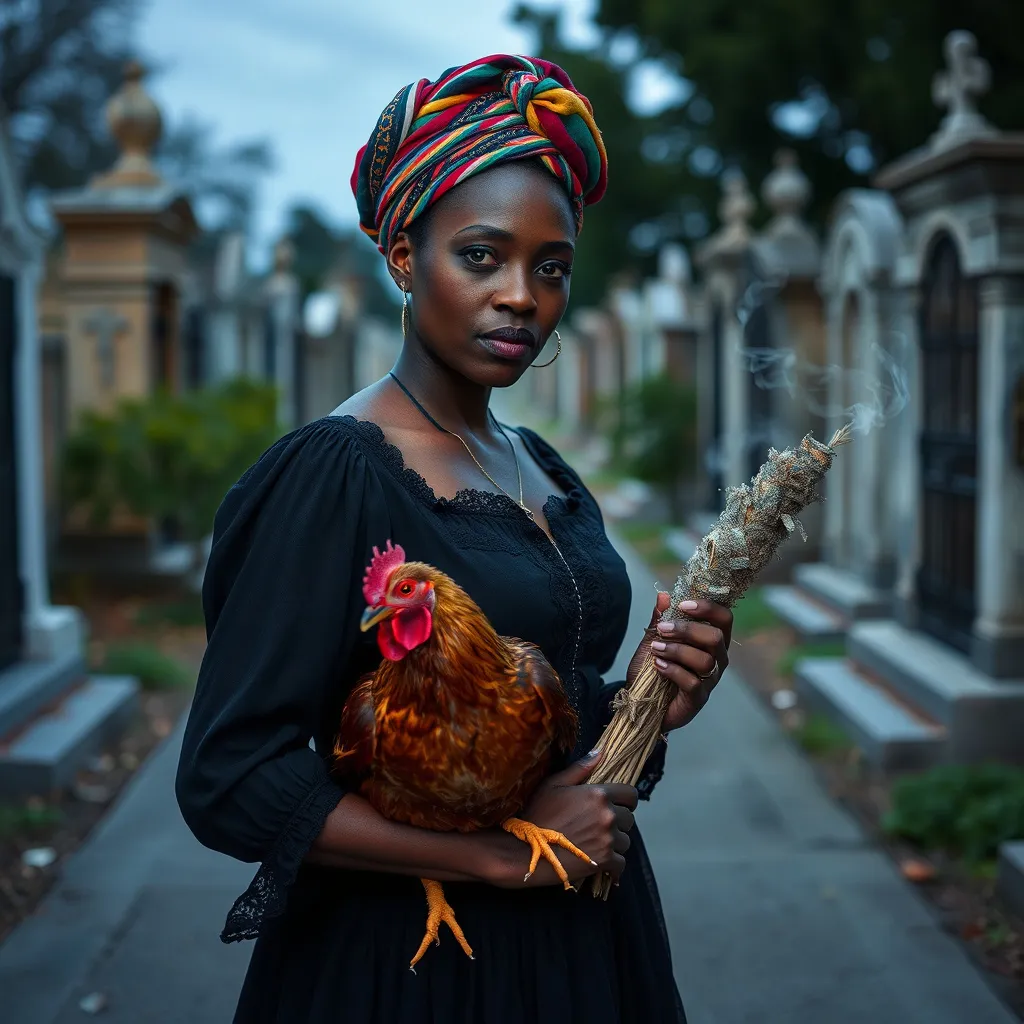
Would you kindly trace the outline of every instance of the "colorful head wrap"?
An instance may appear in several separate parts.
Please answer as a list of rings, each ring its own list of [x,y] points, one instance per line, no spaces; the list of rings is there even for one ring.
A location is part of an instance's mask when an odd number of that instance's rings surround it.
[[[540,59],[498,54],[447,71],[435,82],[423,79],[402,89],[381,114],[370,140],[358,153],[351,181],[363,229],[385,254],[396,236],[458,183],[499,163],[535,157],[562,182],[573,205],[578,230],[581,225],[583,205],[597,202],[606,191],[607,155],[588,100],[574,88],[567,74],[559,66]]]

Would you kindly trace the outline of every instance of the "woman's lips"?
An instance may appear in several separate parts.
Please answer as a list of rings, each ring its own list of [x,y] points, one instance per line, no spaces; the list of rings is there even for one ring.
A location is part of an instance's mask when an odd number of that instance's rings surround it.
[[[486,349],[499,357],[518,360],[533,349],[533,345],[525,342],[504,340],[486,336],[480,336],[479,340]]]

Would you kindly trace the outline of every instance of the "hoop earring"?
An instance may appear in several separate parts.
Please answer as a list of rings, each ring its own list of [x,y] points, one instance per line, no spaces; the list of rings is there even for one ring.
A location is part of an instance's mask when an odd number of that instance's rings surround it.
[[[401,288],[403,295],[403,300],[401,316],[401,322],[403,339],[407,338],[408,332],[409,310],[409,294],[404,284],[401,284]]]
[[[531,363],[531,368],[541,368],[549,366],[556,360],[560,354],[562,346],[560,334],[557,329],[553,332],[556,338],[557,344],[557,349],[554,357],[542,364]]]

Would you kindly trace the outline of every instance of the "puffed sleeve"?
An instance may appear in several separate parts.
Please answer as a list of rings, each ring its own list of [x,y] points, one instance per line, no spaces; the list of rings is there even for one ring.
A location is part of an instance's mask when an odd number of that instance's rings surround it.
[[[176,796],[185,822],[203,845],[243,861],[262,863],[251,885],[233,906],[221,937],[225,941],[256,937],[262,920],[283,912],[288,890],[326,819],[345,793],[329,776],[323,757],[310,747],[310,739],[323,729],[324,715],[341,704],[354,680],[344,677],[354,645],[358,641],[362,573],[372,546],[367,524],[387,536],[388,514],[376,477],[352,435],[328,418],[296,430],[273,446],[228,493],[215,519],[213,544],[203,588],[208,643],[184,737],[176,781]]]

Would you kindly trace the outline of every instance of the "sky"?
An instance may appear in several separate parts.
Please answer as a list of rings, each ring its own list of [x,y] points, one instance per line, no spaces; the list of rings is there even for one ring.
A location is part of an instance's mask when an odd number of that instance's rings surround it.
[[[510,23],[512,0],[291,0],[152,0],[140,24],[140,52],[160,69],[146,85],[171,122],[189,114],[213,125],[219,144],[264,137],[272,141],[278,167],[262,188],[255,232],[260,249],[284,230],[284,213],[294,200],[309,200],[338,224],[355,225],[357,216],[349,184],[355,153],[366,141],[381,110],[401,87],[420,77],[434,78],[445,68],[496,52],[530,52],[533,35]],[[589,18],[593,0],[534,2],[534,6],[562,7],[564,37],[582,46],[595,37]],[[652,78],[643,91],[656,96],[659,86]]]

